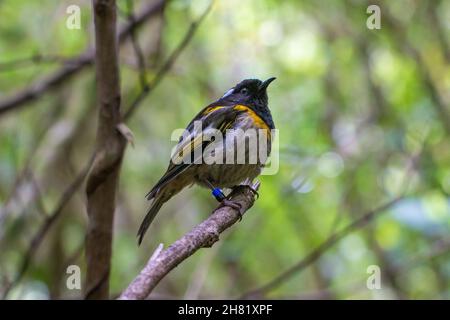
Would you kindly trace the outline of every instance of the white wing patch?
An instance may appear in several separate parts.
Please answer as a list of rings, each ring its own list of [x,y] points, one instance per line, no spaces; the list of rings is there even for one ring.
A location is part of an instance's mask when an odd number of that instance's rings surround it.
[[[232,88],[225,93],[222,97],[223,98],[228,96],[232,94],[234,90],[234,87]]]

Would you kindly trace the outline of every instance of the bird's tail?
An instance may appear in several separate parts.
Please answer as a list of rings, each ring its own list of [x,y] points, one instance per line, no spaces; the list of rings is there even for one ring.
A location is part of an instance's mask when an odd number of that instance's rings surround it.
[[[162,206],[167,200],[168,199],[164,199],[163,195],[159,195],[154,199],[152,204],[147,213],[138,231],[137,236],[139,237],[138,242],[139,246],[140,245],[145,234],[147,230]]]
[[[140,246],[144,235],[147,230],[162,206],[166,202],[185,187],[190,180],[182,179],[177,179],[177,177],[187,169],[191,164],[180,164],[182,165],[170,166],[164,175],[146,196],[147,200],[153,200],[153,201],[138,231],[137,236],[139,237],[138,243]]]

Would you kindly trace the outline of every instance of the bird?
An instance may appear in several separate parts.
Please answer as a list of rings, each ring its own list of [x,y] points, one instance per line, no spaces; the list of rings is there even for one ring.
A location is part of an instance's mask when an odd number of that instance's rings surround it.
[[[268,104],[267,87],[277,78],[271,77],[264,81],[257,79],[244,79],[225,92],[222,97],[208,105],[199,112],[186,127],[185,132],[175,147],[166,172],[146,195],[146,199],[152,201],[137,233],[139,246],[146,232],[162,205],[186,187],[195,184],[205,188],[211,189],[213,195],[221,206],[229,206],[237,210],[241,219],[242,214],[240,205],[228,199],[224,194],[222,188],[233,189],[241,187],[248,187],[258,196],[257,192],[248,185],[241,185],[244,180],[253,181],[261,172],[270,153],[275,126]],[[244,132],[251,132],[250,128],[267,144],[261,154],[257,154],[262,147],[252,148],[251,142],[246,143]],[[209,148],[208,159],[222,160],[209,163],[203,157]],[[222,133],[222,139],[218,139],[213,133]],[[239,149],[244,159],[238,159]]]

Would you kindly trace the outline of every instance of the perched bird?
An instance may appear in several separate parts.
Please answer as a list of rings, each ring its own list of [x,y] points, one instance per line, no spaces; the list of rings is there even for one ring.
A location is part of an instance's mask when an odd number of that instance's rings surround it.
[[[236,188],[246,179],[252,180],[259,175],[264,164],[271,151],[272,131],[275,127],[268,105],[267,87],[276,77],[272,77],[264,81],[256,79],[245,79],[226,92],[223,96],[200,111],[189,124],[185,130],[187,134],[182,136],[176,147],[166,172],[145,197],[153,201],[138,231],[139,245],[142,241],[143,236],[163,204],[188,185],[196,184],[211,189],[214,197],[222,204],[240,210],[240,205],[229,200],[223,193],[221,188]],[[245,138],[243,132],[248,133],[251,129],[257,133],[257,139],[262,138],[267,147],[264,151],[258,143],[256,150]],[[202,157],[209,148],[210,157],[221,160],[213,163],[206,163]],[[211,138],[210,132],[223,133],[223,139]],[[246,160],[239,162],[238,155],[241,150]],[[256,161],[250,159],[257,154]]]

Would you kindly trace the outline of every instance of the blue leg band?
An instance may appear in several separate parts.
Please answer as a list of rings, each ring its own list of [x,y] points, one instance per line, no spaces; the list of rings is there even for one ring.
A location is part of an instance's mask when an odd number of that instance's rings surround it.
[[[216,199],[216,200],[220,202],[224,199],[225,199],[225,197],[221,189],[219,188],[215,188],[212,190],[212,194]]]

